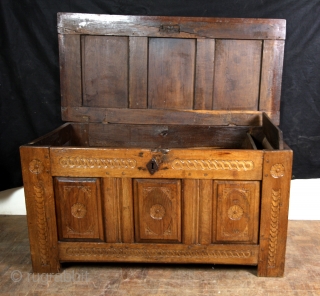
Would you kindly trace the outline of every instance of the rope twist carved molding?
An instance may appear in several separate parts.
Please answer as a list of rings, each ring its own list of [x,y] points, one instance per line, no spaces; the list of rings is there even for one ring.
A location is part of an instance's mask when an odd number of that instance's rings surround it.
[[[270,268],[274,268],[275,266],[275,258],[277,249],[278,239],[279,214],[280,210],[281,190],[273,190],[272,188],[272,194],[271,215],[271,220],[269,236],[269,240],[268,261],[268,267]]]
[[[171,257],[176,257],[209,258],[249,258],[255,255],[253,251],[249,250],[183,250],[170,250],[148,249],[122,248],[113,247],[107,248],[95,248],[76,247],[72,248],[66,248],[66,254],[72,256],[95,256],[118,257],[122,257],[141,256],[150,258]]]
[[[44,198],[44,190],[42,186],[40,185],[35,185],[34,188],[36,205],[37,217],[37,228],[39,239],[40,257],[42,265],[48,265],[48,258],[47,241],[47,237],[48,229],[46,221],[45,211]]]
[[[253,170],[254,168],[254,162],[249,160],[189,160],[175,159],[172,164],[172,168],[176,170],[221,170],[242,171],[246,171]]]
[[[65,168],[101,168],[108,169],[106,168],[113,169],[132,169],[136,167],[136,160],[132,159],[122,158],[119,159],[115,158],[97,158],[77,157],[62,157],[59,161],[60,165]]]

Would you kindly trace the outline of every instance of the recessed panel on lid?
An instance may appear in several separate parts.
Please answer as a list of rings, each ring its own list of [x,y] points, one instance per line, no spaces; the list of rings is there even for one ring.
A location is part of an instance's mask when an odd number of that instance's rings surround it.
[[[215,55],[215,71],[214,86],[213,109],[216,110],[258,110],[259,100],[259,91],[260,77],[261,59],[262,41],[258,40],[216,40]]]
[[[82,59],[83,92],[83,105],[91,107],[105,107],[126,108],[128,105],[128,37],[106,36],[84,36],[82,39]]]
[[[195,53],[196,39],[161,38],[149,38],[149,55],[148,88],[148,108],[165,109],[169,108],[176,109],[193,109],[194,91],[195,61]]]

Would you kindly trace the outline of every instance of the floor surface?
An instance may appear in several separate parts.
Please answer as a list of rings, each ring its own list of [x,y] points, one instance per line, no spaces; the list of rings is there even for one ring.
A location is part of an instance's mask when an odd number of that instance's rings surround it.
[[[320,295],[320,221],[289,221],[285,276],[281,278],[260,278],[256,276],[256,267],[240,266],[204,265],[171,265],[135,264],[64,264],[60,274],[33,274],[31,264],[27,229],[26,216],[0,216],[0,295],[113,295],[141,295],[193,295],[197,296],[210,295],[243,295],[247,296],[272,295]]]

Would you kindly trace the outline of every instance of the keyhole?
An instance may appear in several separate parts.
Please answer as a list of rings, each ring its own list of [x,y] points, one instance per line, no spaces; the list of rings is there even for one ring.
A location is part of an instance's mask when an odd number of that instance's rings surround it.
[[[149,170],[150,174],[154,174],[157,170],[158,172],[159,166],[156,161],[155,159],[151,159],[147,165],[147,169]]]

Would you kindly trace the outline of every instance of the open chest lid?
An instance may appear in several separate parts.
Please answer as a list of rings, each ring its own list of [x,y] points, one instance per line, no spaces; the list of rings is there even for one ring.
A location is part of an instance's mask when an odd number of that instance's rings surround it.
[[[281,84],[286,20],[264,19],[241,19],[219,18],[134,16],[58,13],[58,23],[62,106],[62,117],[64,121],[87,122],[149,124],[239,125],[251,124],[261,119],[261,113],[266,112],[275,124],[279,125]]]

